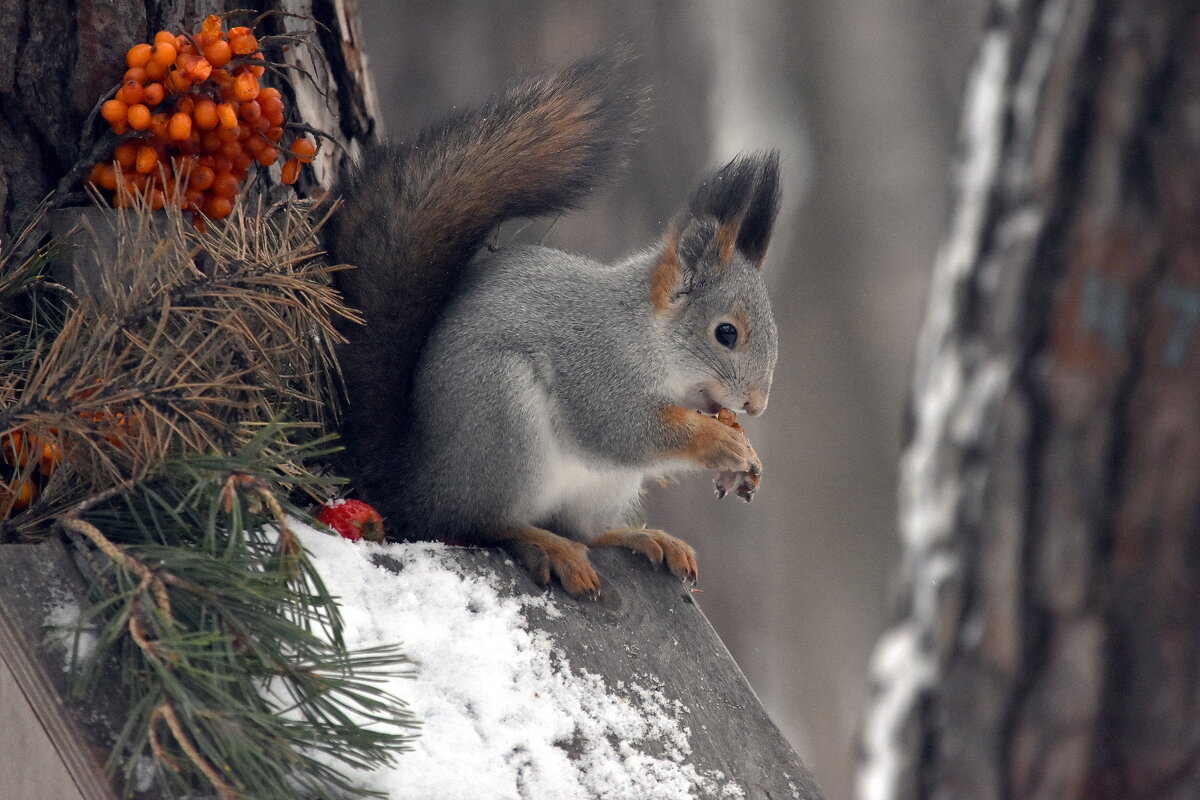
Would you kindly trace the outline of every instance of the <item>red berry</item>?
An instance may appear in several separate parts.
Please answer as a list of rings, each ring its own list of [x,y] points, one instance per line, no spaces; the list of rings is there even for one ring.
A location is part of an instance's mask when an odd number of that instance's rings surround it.
[[[380,514],[367,503],[352,499],[332,501],[321,509],[315,518],[320,522],[332,528],[342,536],[352,541],[364,538],[370,541],[382,541],[384,536],[383,520]]]

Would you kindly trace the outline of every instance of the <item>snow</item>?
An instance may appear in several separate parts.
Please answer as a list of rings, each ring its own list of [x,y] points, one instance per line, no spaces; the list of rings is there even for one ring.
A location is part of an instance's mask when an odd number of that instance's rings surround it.
[[[97,643],[96,631],[82,624],[83,610],[78,599],[72,596],[65,588],[55,584],[48,587],[48,595],[45,607],[44,627],[46,644],[61,649],[63,653],[63,662],[62,666],[64,673],[71,673],[74,664],[86,662],[95,650]]]
[[[350,649],[397,643],[418,665],[410,677],[396,676],[383,688],[406,701],[422,723],[413,751],[399,756],[394,767],[369,773],[350,771],[354,779],[394,800],[474,798],[538,800],[607,799],[676,800],[697,797],[742,798],[744,793],[718,773],[702,773],[690,765],[686,707],[669,701],[655,688],[628,679],[615,688],[594,674],[570,667],[549,635],[530,624],[530,616],[561,614],[552,597],[502,597],[492,581],[467,572],[457,564],[450,549],[439,544],[349,542],[296,524],[299,534],[326,586],[338,599],[346,625],[345,636]]]

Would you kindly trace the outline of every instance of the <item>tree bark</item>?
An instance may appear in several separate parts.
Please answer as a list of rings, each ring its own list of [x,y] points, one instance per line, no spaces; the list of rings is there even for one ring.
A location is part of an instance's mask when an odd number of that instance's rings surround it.
[[[194,31],[207,14],[248,8],[233,24],[247,24],[260,14],[274,11],[263,18],[258,31],[269,35],[316,29],[311,44],[268,53],[267,57],[305,68],[312,79],[293,72],[290,86],[279,86],[290,109],[293,105],[304,123],[329,134],[340,147],[323,147],[312,176],[303,177],[302,191],[327,182],[335,151],[354,150],[358,141],[373,134],[376,115],[374,92],[364,68],[354,0],[259,0],[249,3],[226,0],[116,0],[106,3],[53,0],[0,0],[0,41],[11,44],[0,51],[0,241],[8,242],[30,219],[37,206],[56,189],[60,203],[64,195],[83,191],[79,180],[63,181],[81,161],[95,161],[86,143],[94,135],[104,135],[107,127],[98,119],[86,130],[88,117],[101,97],[118,85],[125,70],[125,51],[133,44],[150,40],[158,29]]]
[[[1200,633],[1191,615],[1200,601],[1200,243],[1200,4],[1193,2],[1009,0],[995,3],[967,94],[952,227],[936,266],[912,389],[912,431],[901,466],[902,589],[894,624],[879,641],[872,665],[874,698],[863,728],[859,798],[1187,798],[1200,796]]]

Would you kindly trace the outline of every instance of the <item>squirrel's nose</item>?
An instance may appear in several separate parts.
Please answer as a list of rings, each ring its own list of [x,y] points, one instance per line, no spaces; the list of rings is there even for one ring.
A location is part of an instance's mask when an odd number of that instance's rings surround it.
[[[755,416],[761,414],[765,409],[767,405],[767,395],[757,388],[751,388],[747,394],[747,399],[743,406],[744,410],[750,415]]]

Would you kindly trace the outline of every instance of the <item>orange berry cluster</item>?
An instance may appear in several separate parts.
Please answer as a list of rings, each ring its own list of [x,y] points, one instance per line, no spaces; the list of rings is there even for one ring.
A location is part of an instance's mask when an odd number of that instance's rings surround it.
[[[172,204],[216,220],[229,216],[235,199],[253,164],[269,167],[278,161],[284,132],[284,104],[279,90],[258,83],[265,72],[265,58],[253,33],[248,27],[234,27],[225,32],[220,16],[210,15],[204,20],[200,32],[192,36],[159,30],[151,43],[134,44],[126,53],[127,70],[114,98],[102,104],[101,115],[118,135],[136,132],[116,147],[112,159],[95,164],[89,176],[90,183],[113,192],[114,207],[131,206],[135,192],[146,197],[152,209]],[[291,156],[282,167],[283,183],[296,183],[301,165],[312,161],[317,149],[313,140],[298,137],[290,145]]]
[[[22,510],[33,503],[40,492],[41,485],[54,471],[62,461],[62,453],[56,441],[19,429],[0,436],[0,458],[13,469],[7,481],[0,481],[0,519],[7,517],[13,512]]]

